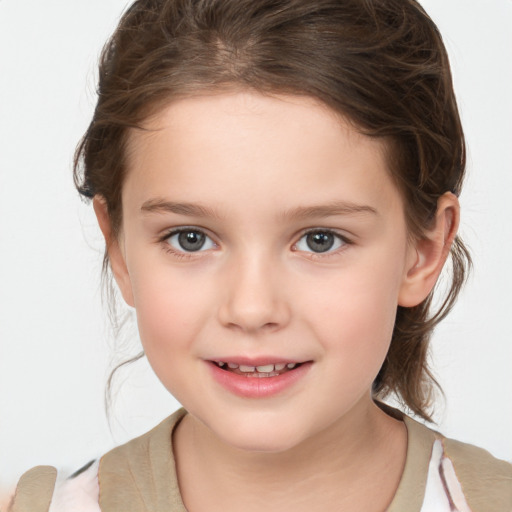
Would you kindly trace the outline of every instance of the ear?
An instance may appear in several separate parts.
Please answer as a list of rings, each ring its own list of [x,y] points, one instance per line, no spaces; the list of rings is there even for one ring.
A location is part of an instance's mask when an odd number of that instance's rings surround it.
[[[460,215],[460,206],[457,198],[452,192],[447,192],[438,199],[436,214],[431,228],[411,248],[411,255],[410,262],[399,292],[398,305],[405,307],[412,307],[421,303],[428,295],[433,288],[445,263],[458,230]]]
[[[96,195],[93,199],[93,206],[98,222],[100,228],[104,236],[110,264],[114,277],[125,301],[128,305],[134,307],[134,303],[131,282],[128,270],[126,265],[125,258],[121,249],[120,241],[112,232],[111,222],[107,206],[105,199],[101,196]]]

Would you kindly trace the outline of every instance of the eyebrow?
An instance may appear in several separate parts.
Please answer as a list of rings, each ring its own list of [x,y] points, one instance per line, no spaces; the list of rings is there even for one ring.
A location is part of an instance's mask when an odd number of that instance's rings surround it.
[[[378,215],[378,211],[374,207],[367,205],[362,205],[345,201],[336,201],[324,205],[302,206],[285,211],[282,216],[285,219],[291,218],[300,220],[304,220],[310,218],[322,218],[341,215],[355,215],[364,214]]]
[[[350,202],[342,201],[336,201],[324,205],[302,206],[284,211],[281,215],[282,220],[292,219],[303,220],[310,218],[322,218],[340,215],[357,215],[364,214],[378,215],[378,211],[374,208],[368,205],[361,205]],[[186,216],[199,217],[209,217],[219,219],[223,217],[214,209],[196,203],[176,202],[159,199],[152,199],[143,203],[140,211],[150,213],[173,213]]]
[[[220,218],[221,216],[214,210],[208,207],[199,204],[168,201],[161,199],[152,199],[143,203],[141,210],[142,212],[153,213],[173,213],[181,215],[199,217],[205,217]]]

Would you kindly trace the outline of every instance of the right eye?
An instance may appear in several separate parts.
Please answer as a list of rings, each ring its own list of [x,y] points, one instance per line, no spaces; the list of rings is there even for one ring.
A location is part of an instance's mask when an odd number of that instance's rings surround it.
[[[166,238],[166,242],[176,251],[181,252],[187,252],[187,253],[207,250],[215,247],[215,243],[203,232],[197,229],[186,228],[186,229],[175,230]]]

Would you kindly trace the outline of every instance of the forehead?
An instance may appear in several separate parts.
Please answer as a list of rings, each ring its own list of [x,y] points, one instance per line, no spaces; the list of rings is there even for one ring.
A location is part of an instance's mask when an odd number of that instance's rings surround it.
[[[211,201],[222,198],[226,208],[237,203],[249,208],[256,200],[271,207],[279,203],[283,209],[296,207],[297,203],[316,203],[338,199],[352,202],[371,201],[377,205],[399,199],[386,165],[386,147],[384,141],[364,136],[346,119],[313,98],[281,95],[271,96],[246,91],[204,95],[179,100],[167,105],[146,121],[143,130],[131,130],[128,141],[127,176],[123,196],[141,204],[149,199],[166,195],[186,195],[189,201],[203,201],[207,195]]]

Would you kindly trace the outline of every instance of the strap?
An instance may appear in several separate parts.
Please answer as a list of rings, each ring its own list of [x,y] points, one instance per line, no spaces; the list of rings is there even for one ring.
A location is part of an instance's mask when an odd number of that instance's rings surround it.
[[[37,466],[23,474],[18,483],[10,512],[48,512],[52,498],[57,475],[57,471],[54,467],[48,466]]]

